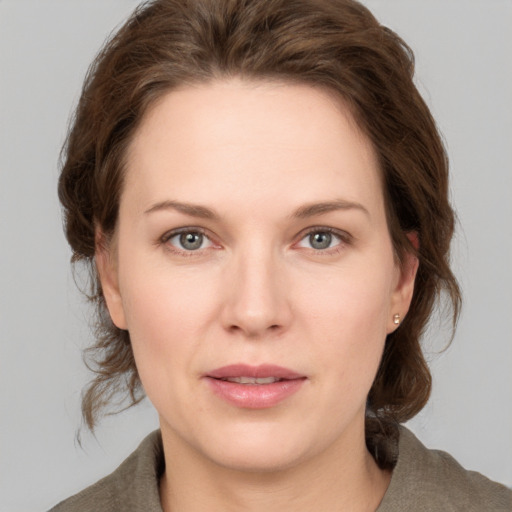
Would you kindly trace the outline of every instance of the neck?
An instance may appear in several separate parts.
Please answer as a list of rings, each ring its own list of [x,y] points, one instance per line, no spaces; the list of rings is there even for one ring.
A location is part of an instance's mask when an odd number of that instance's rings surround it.
[[[274,512],[291,509],[295,512],[308,512],[315,510],[372,512],[376,510],[389,484],[391,472],[380,470],[366,448],[363,431],[356,442],[340,440],[323,452],[310,459],[302,461],[289,468],[264,472],[241,471],[225,467],[205,458],[184,441],[162,427],[166,469],[160,484],[162,507],[164,512],[197,512],[207,510],[211,512],[227,512],[243,510],[249,512]]]

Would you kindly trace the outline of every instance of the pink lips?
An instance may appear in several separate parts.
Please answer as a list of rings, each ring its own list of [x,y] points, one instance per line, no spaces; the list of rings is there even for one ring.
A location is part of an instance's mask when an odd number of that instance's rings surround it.
[[[205,377],[213,392],[229,403],[238,407],[252,409],[262,409],[275,406],[298,391],[306,379],[305,376],[279,366],[269,365],[252,366],[241,364],[237,364],[219,368],[207,373]],[[253,379],[265,379],[261,382],[246,382]],[[226,379],[244,380],[244,383],[234,382]],[[278,379],[274,383],[273,379]]]

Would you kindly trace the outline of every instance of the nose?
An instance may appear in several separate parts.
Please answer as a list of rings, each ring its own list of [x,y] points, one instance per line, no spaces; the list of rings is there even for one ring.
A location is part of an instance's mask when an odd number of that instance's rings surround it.
[[[291,322],[292,312],[287,293],[286,278],[282,262],[267,249],[254,249],[235,256],[226,280],[225,296],[221,318],[224,327],[231,332],[243,334],[245,337],[255,339],[267,336],[271,333],[276,334],[285,331]]]

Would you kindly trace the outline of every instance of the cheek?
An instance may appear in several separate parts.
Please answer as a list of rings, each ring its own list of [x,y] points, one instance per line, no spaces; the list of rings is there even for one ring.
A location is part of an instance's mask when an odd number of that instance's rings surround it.
[[[160,279],[156,280],[146,274],[143,284],[136,286],[136,279],[130,284],[135,288],[126,290],[126,318],[136,365],[143,388],[148,398],[159,412],[166,411],[174,417],[181,417],[180,401],[176,397],[191,395],[189,375],[193,374],[194,366],[194,358],[197,353],[200,328],[198,318],[201,314],[201,305],[193,302],[194,294],[188,293],[184,294],[184,289],[177,285],[173,287],[165,285],[165,280]]]
[[[120,262],[120,287],[127,325],[139,374],[144,387],[151,400],[155,400],[155,394],[169,388],[169,379],[178,379],[179,375],[190,370],[201,339],[209,323],[216,317],[213,299],[215,297],[213,280],[207,283],[192,273],[183,274],[176,270],[170,271],[168,266],[132,254]]]
[[[392,279],[392,266],[388,272],[378,267],[365,266],[361,269],[354,266],[348,267],[327,274],[321,279],[311,279],[303,288],[295,293],[301,302],[301,308],[310,320],[317,323],[318,327],[324,325],[341,332],[360,332],[362,336],[355,336],[354,342],[364,341],[363,333],[374,331],[385,337],[391,299]]]
[[[162,249],[135,249],[130,252],[124,250],[124,258],[119,261],[120,289],[129,332],[137,337],[145,338],[149,342],[156,341],[162,338],[177,337],[178,332],[191,331],[198,328],[201,319],[210,314],[216,279],[212,274],[209,279],[205,279],[204,271],[192,271],[171,265],[162,254]]]
[[[324,372],[336,372],[336,379],[343,379],[345,388],[356,387],[364,390],[370,387],[378,367],[386,339],[389,311],[392,270],[388,273],[378,266],[375,271],[366,266],[362,271],[354,267],[334,273],[321,283],[317,279],[316,286],[311,283],[296,294],[301,296],[302,324],[301,329],[308,333],[307,338],[315,344],[315,352],[321,358],[319,362]]]

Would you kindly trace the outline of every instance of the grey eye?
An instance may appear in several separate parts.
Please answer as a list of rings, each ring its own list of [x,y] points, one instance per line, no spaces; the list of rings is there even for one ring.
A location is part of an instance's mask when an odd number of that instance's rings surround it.
[[[212,242],[208,237],[208,236],[199,231],[192,230],[186,231],[185,230],[180,232],[166,236],[161,240],[178,251],[185,252],[191,252],[206,249],[212,246]]]
[[[310,234],[308,238],[309,238],[309,242],[311,247],[317,250],[328,249],[331,245],[333,237],[331,233],[325,232],[316,232]]]
[[[188,232],[179,234],[179,243],[183,249],[192,251],[200,249],[202,247],[204,239],[205,238],[203,234],[196,232]]]

